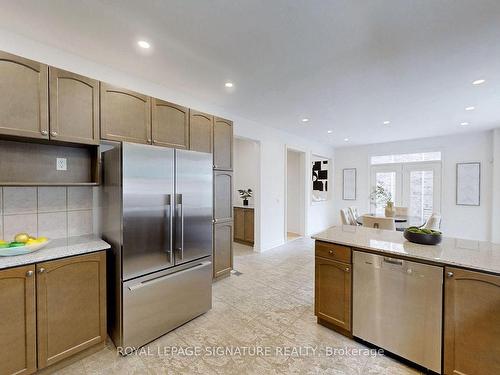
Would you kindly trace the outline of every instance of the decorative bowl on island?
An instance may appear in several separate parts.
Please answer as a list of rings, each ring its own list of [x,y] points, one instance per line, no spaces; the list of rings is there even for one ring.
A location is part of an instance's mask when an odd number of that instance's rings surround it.
[[[410,227],[404,230],[404,236],[409,242],[426,245],[436,245],[442,242],[442,234],[441,232],[429,229],[416,227]]]

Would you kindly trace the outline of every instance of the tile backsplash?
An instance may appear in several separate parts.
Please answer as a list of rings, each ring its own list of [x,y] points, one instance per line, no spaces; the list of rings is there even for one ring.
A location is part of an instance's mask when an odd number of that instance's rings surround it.
[[[84,186],[79,187],[0,187],[0,238],[11,242],[16,233],[26,232],[34,236],[44,236],[52,239],[89,234],[93,233],[93,188]]]

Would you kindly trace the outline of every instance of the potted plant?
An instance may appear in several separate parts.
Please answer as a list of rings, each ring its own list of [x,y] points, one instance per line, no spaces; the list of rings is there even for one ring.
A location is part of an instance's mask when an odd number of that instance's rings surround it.
[[[238,191],[240,195],[240,199],[241,197],[243,200],[243,204],[244,206],[248,206],[248,198],[252,197],[252,193],[253,193],[252,189],[242,190],[244,189],[239,189]]]
[[[392,196],[391,192],[386,189],[383,185],[377,183],[377,185],[372,192],[370,198],[372,202],[377,206],[385,206],[385,217],[395,217],[395,212],[394,203],[392,200]]]

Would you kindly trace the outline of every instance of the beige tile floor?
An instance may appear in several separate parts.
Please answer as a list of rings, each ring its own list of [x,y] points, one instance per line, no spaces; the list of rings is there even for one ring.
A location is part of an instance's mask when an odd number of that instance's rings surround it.
[[[103,350],[60,370],[57,374],[360,374],[419,374],[419,372],[383,355],[349,355],[345,353],[354,349],[363,350],[364,346],[317,324],[313,312],[313,283],[314,261],[312,240],[301,238],[264,253],[254,253],[250,247],[234,244],[235,269],[243,273],[239,276],[234,275],[213,284],[213,308],[209,312],[162,337],[145,347],[142,352],[124,357],[117,355],[114,347],[111,343]],[[233,355],[210,355],[214,347],[233,347]],[[328,348],[335,348],[341,353],[333,356],[326,355]],[[175,355],[169,353],[172,349],[185,352]],[[245,347],[253,352],[242,353]],[[307,347],[316,349],[315,355]],[[262,355],[255,355],[259,347]]]

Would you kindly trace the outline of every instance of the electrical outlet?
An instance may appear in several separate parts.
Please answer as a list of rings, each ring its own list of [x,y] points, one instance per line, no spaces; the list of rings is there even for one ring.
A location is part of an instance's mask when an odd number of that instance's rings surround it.
[[[65,158],[56,158],[56,170],[61,171],[66,171],[67,169],[67,159]]]

